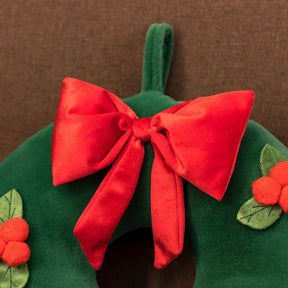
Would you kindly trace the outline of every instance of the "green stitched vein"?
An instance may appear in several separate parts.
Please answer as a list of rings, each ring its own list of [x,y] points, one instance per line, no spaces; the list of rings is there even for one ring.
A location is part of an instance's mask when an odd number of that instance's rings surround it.
[[[277,163],[278,162],[275,156],[274,157],[274,153],[273,155],[269,149],[268,152],[270,155],[274,162],[274,163]],[[276,165],[277,164],[275,164],[275,165]]]
[[[9,203],[10,203],[9,200],[5,194],[4,197],[7,201]]]
[[[12,194],[12,190],[10,193],[10,200],[8,199],[6,195],[4,195],[4,197],[8,203],[9,209],[8,219],[10,219],[11,207]]]
[[[272,212],[274,208],[274,206],[271,206],[271,208],[268,214],[268,217],[270,217],[270,215]]]
[[[244,216],[241,218],[239,219],[243,219],[248,218],[247,223],[249,223],[252,217],[256,214],[264,210],[265,209],[269,208],[270,207],[272,206],[265,206],[267,207],[263,207],[263,208],[256,211],[248,215]]]
[[[11,286],[13,285],[12,280],[12,274],[11,267],[9,267],[10,269],[10,288],[14,288]]]
[[[15,213],[16,209],[16,208],[14,208],[12,213],[11,217],[12,219]]]
[[[9,219],[11,219],[11,208],[12,198],[13,190],[11,190],[10,195],[9,209]]]
[[[5,277],[10,267],[9,265],[5,273]]]

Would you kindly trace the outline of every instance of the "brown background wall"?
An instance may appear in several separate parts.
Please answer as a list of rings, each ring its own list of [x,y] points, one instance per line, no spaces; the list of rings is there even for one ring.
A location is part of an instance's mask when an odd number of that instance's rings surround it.
[[[288,19],[288,4],[286,0],[273,1],[261,0],[173,0],[136,1],[58,0],[42,0],[10,1],[0,0],[0,162],[22,142],[54,119],[62,80],[66,75],[99,85],[122,97],[127,97],[139,92],[141,81],[142,57],[146,31],[149,25],[156,22],[167,22],[173,26],[175,34],[175,54],[170,78],[166,93],[178,100],[186,100],[201,96],[232,90],[251,89],[256,92],[256,100],[251,118],[262,124],[287,145],[288,141],[288,106],[287,102],[288,83],[287,79],[288,61],[288,39],[287,35]],[[145,260],[146,274],[149,279],[149,285],[143,281],[139,284],[132,283],[129,287],[191,287],[191,281],[185,270],[189,265],[190,257],[175,264],[178,268],[171,268],[179,284],[178,286],[169,278],[172,272],[150,272],[152,262]],[[119,244],[125,252],[128,268],[135,264],[131,246]],[[148,252],[153,257],[152,246],[148,248],[144,245],[139,257],[145,258]],[[107,274],[116,273],[116,279],[125,278],[125,273],[117,273],[112,269],[106,268]],[[150,240],[148,232],[140,238],[136,235],[133,239],[140,245],[142,239]],[[115,255],[110,262],[123,261]],[[129,285],[130,279],[127,275],[125,286]],[[143,266],[138,272],[139,279]],[[106,285],[103,287],[121,287]]]

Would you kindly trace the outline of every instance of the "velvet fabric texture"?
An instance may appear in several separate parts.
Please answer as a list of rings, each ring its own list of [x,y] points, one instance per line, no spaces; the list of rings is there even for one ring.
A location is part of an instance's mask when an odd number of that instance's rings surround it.
[[[237,222],[235,218],[240,207],[252,195],[251,183],[262,175],[259,166],[259,156],[262,149],[267,142],[288,157],[288,149],[257,123],[250,120],[241,144],[235,169],[226,193],[220,203],[185,181],[186,240],[190,244],[196,259],[196,273],[195,288],[231,287],[242,288],[273,286],[278,288],[286,286],[287,258],[288,252],[286,239],[283,235],[288,234],[287,215],[283,215],[273,226],[263,231],[256,231]],[[0,197],[14,186],[21,194],[24,202],[25,218],[30,226],[30,235],[27,241],[31,250],[31,257],[29,261],[30,278],[27,287],[56,287],[97,287],[95,273],[86,258],[73,234],[73,227],[104,177],[106,170],[74,182],[54,187],[52,181],[50,153],[53,127],[51,124],[23,144],[0,165]],[[143,227],[151,227],[150,208],[150,174],[154,157],[151,145],[148,142],[145,146],[145,156],[137,187],[133,198],[115,232],[111,241],[132,230]],[[130,98],[130,106],[135,112],[137,104]]]
[[[93,268],[100,270],[106,249],[118,224],[133,196],[138,180],[144,157],[144,143],[150,141],[154,150],[154,158],[151,179],[151,207],[155,254],[155,268],[163,268],[181,253],[183,248],[185,224],[183,189],[183,178],[214,198],[221,200],[226,190],[233,171],[241,140],[245,130],[254,98],[253,92],[248,91],[234,92],[201,98],[176,105],[153,116],[141,118],[115,95],[97,86],[67,77],[63,83],[52,143],[52,161],[53,181],[55,185],[66,183],[95,173],[113,163],[113,165],[75,226],[74,232]],[[154,24],[149,29],[146,40],[143,70],[142,93],[149,91],[157,92],[153,97],[161,97],[165,88],[172,59],[173,43],[173,33],[171,27],[165,24]],[[78,154],[75,158],[70,156]]]
[[[155,268],[163,268],[181,253],[184,239],[185,219],[182,177],[198,188],[218,200],[222,199],[233,171],[240,144],[251,110],[254,97],[253,92],[247,91],[231,92],[184,102],[158,113],[152,117],[138,118],[133,110],[113,94],[97,86],[74,79],[68,78],[64,80],[60,102],[55,124],[52,145],[52,167],[54,184],[60,184],[72,181],[94,173],[114,163],[91,201],[76,224],[74,231],[86,255],[94,269],[100,269],[106,249],[118,224],[133,196],[138,180],[144,157],[144,143],[151,141],[155,155],[151,174],[151,204],[152,222],[155,250]],[[77,154],[77,157],[70,157]]]
[[[237,212],[243,203],[251,197],[251,183],[261,177],[259,162],[260,151],[268,143],[288,156],[288,149],[262,127],[250,120],[242,140],[233,175],[223,199],[219,202],[184,180],[184,189],[186,224],[186,238],[194,252],[196,261],[196,288],[232,287],[236,288],[267,287],[285,287],[287,283],[288,250],[286,236],[288,232],[287,215],[283,215],[272,227],[263,231],[256,231],[245,226],[236,221]],[[94,271],[84,255],[73,233],[73,227],[105,176],[107,169],[73,182],[54,187],[51,170],[51,148],[53,125],[49,125],[22,145],[0,165],[0,196],[15,187],[21,194],[24,202],[25,217],[30,227],[30,233],[27,241],[31,250],[31,257],[29,261],[30,277],[27,287],[34,288],[59,287],[98,287]],[[151,143],[144,143],[145,154],[135,193],[114,234],[111,241],[132,230],[143,227],[151,227],[151,215],[150,194],[151,172],[154,155]],[[148,90],[123,101],[140,117],[149,117],[179,103],[161,93],[158,98],[154,96],[160,93]]]

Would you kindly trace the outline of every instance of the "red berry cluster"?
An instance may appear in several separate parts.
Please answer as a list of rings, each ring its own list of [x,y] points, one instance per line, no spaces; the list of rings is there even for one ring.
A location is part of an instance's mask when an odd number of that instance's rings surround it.
[[[288,214],[288,161],[284,161],[275,165],[270,171],[270,177],[265,176],[258,179],[252,184],[252,191],[255,198],[258,202],[264,205],[274,205],[278,203],[284,212]]]
[[[24,242],[28,237],[29,231],[29,227],[27,223],[24,219],[18,218],[13,218],[8,220],[7,220],[1,225],[0,232],[0,259],[6,263],[10,266],[15,267],[21,265],[25,263],[29,260],[30,256],[30,250],[28,245]]]

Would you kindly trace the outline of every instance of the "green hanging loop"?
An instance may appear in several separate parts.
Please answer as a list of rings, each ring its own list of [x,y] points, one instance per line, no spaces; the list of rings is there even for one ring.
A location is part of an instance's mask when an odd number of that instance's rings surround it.
[[[164,23],[162,24],[152,24],[149,28],[147,33],[145,47],[143,68],[142,87],[142,91],[155,90],[164,93],[169,73],[172,60],[173,52],[173,46],[174,42],[173,31],[170,25]]]

